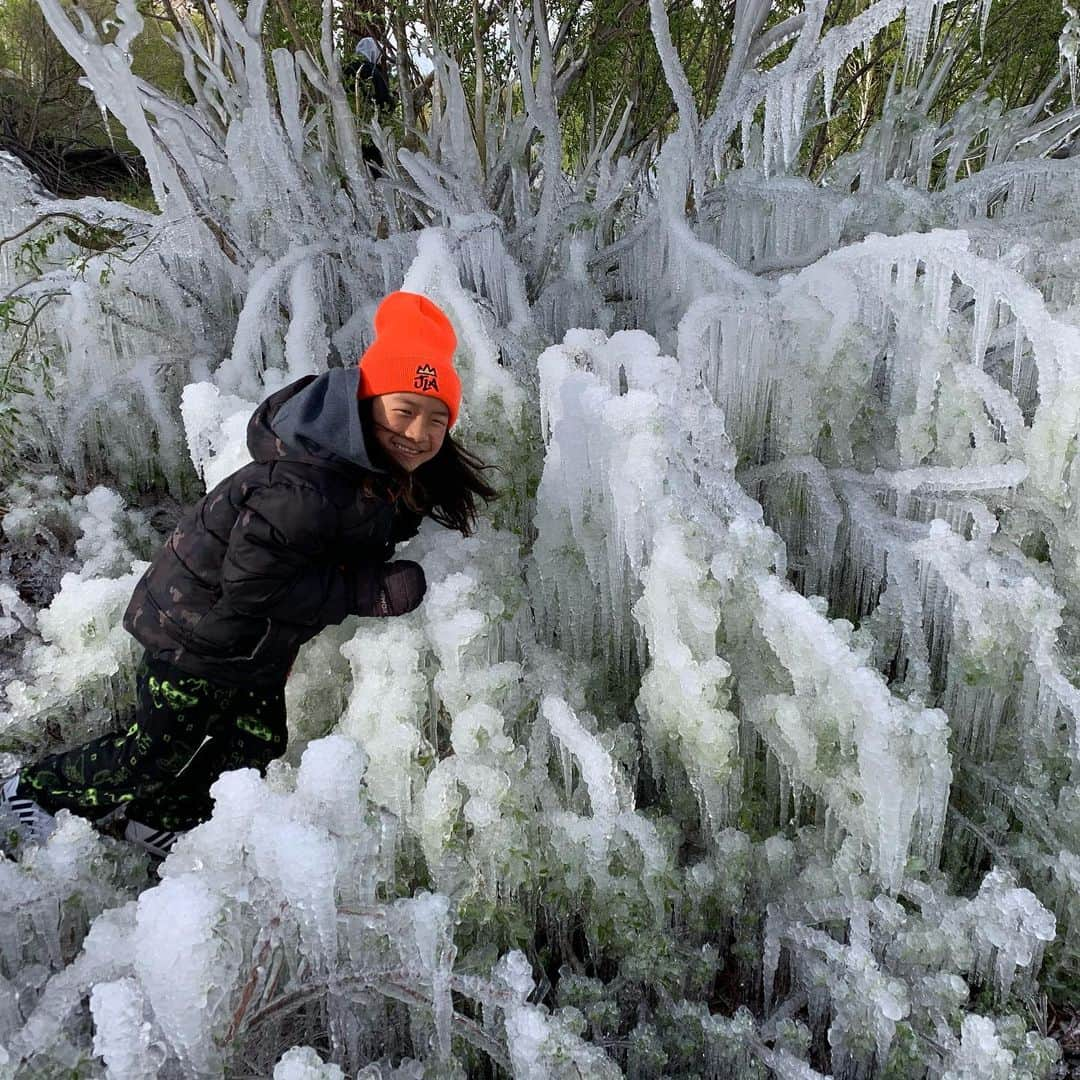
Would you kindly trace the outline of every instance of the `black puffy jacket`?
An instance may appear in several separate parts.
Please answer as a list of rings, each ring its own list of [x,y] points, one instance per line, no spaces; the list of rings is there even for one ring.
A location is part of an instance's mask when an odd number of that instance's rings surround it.
[[[374,615],[382,568],[397,542],[415,534],[421,519],[395,500],[396,484],[368,460],[356,414],[355,373],[338,370],[297,381],[261,403],[249,422],[247,440],[253,460],[214,487],[184,516],[137,586],[124,617],[124,627],[155,657],[195,675],[237,687],[283,683],[301,645],[329,625],[339,623],[350,614]],[[307,426],[291,423],[288,443],[282,438],[283,423],[275,424],[283,405],[306,403]],[[332,431],[341,446],[312,440],[324,431]],[[348,409],[349,423],[339,422]]]

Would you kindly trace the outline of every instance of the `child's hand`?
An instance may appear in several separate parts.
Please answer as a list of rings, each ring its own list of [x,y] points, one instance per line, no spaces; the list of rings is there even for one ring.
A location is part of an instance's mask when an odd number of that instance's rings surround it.
[[[426,591],[426,580],[422,567],[416,562],[401,560],[386,565],[382,570],[382,578],[376,603],[376,614],[384,616],[392,616],[405,614],[415,609],[421,601]]]

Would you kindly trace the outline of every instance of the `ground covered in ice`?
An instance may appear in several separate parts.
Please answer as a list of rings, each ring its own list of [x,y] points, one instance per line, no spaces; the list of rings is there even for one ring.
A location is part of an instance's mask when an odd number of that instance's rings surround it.
[[[240,770],[216,783],[214,818],[182,839],[155,879],[134,851],[68,815],[48,844],[0,862],[0,1076],[527,1077],[1021,1078],[1061,1074],[1048,1001],[1066,1010],[1080,998],[1080,171],[1064,155],[1080,113],[980,108],[942,123],[930,117],[934,72],[898,91],[866,142],[814,184],[797,173],[807,110],[827,108],[838,64],[906,6],[878,0],[859,22],[822,32],[825,3],[809,2],[788,33],[761,30],[766,3],[738,3],[744,57],[714,114],[698,117],[657,2],[652,29],[679,107],[679,126],[650,170],[619,154],[615,121],[577,172],[563,171],[551,44],[543,20],[510,19],[523,111],[503,110],[495,90],[481,162],[456,64],[437,55],[438,105],[422,145],[396,148],[380,128],[388,174],[367,175],[326,30],[321,57],[264,48],[260,4],[216,3],[216,51],[184,23],[191,102],[168,102],[131,74],[123,49],[142,17],[123,0],[109,41],[54,0],[40,0],[49,23],[146,158],[160,211],[49,199],[12,160],[0,160],[2,233],[48,229],[59,211],[110,234],[103,252],[56,228],[31,267],[0,246],[0,279],[25,320],[5,323],[8,352],[32,343],[53,357],[15,427],[22,464],[4,490],[0,566],[0,770],[111,726],[130,709],[136,649],[118,623],[134,584],[183,504],[245,461],[244,426],[255,403],[290,380],[360,354],[379,298],[392,287],[427,293],[453,318],[465,391],[460,438],[497,467],[502,495],[469,540],[428,523],[399,555],[423,562],[430,590],[418,611],[393,621],[349,619],[305,648],[288,683],[290,750],[264,777]],[[907,3],[908,48],[921,59],[940,3]],[[753,62],[793,34],[793,51],[766,72]],[[989,147],[980,172],[961,169],[971,145]]]

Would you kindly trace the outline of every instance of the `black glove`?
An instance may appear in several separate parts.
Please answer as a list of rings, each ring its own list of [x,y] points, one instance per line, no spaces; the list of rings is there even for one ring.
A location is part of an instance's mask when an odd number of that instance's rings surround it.
[[[375,604],[375,614],[383,616],[403,615],[415,609],[420,603],[426,591],[426,580],[422,567],[416,562],[401,560],[386,564],[381,571],[381,578]]]

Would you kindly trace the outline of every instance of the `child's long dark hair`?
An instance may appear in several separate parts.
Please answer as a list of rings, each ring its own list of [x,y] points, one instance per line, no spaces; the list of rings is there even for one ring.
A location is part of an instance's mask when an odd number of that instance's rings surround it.
[[[402,470],[383,452],[374,438],[367,439],[368,450],[376,464],[392,474],[399,483],[400,496],[411,510],[431,517],[440,524],[469,536],[474,531],[480,500],[490,501],[499,494],[482,476],[491,467],[459,444],[448,431],[437,455],[411,473]],[[365,432],[373,432],[372,399],[364,399],[359,404]]]

